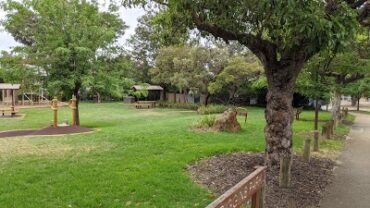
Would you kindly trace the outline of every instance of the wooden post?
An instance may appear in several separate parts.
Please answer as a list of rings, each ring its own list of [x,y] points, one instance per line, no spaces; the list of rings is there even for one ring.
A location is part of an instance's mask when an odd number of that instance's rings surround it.
[[[264,199],[265,185],[263,185],[260,190],[257,191],[253,196],[251,202],[251,208],[264,208]]]
[[[329,129],[330,135],[333,135],[334,134],[335,122],[336,121],[332,120],[329,122]]]
[[[305,140],[304,147],[303,157],[306,162],[309,162],[310,160],[311,143],[311,140],[312,139],[308,138]]]
[[[76,124],[77,114],[77,99],[75,95],[73,95],[71,101],[70,99],[70,104],[69,106],[72,110],[72,126],[76,126],[77,122]]]
[[[319,152],[319,132],[320,131],[316,130],[314,132],[314,144],[313,151],[317,152],[318,150]]]
[[[325,125],[325,126],[322,127],[322,136],[325,136],[325,139],[329,140],[331,139],[331,135],[330,124],[328,121]]]
[[[51,103],[51,108],[53,111],[53,127],[56,128],[58,127],[58,112],[57,114],[58,108],[58,101],[56,97],[55,96]]]
[[[290,187],[291,175],[292,157],[291,155],[287,156],[286,156],[280,159],[280,167],[279,182],[279,186],[283,188],[287,188]]]
[[[15,112],[15,102],[14,93],[14,89],[12,89],[11,92],[12,99],[11,108],[11,115],[14,116]]]

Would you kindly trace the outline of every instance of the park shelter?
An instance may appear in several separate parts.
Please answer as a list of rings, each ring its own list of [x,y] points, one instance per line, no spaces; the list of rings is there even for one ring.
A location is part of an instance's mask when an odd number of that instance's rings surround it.
[[[0,83],[1,98],[2,98],[1,103],[6,105],[10,105],[14,106],[18,99],[18,97],[16,93],[19,89],[20,91],[20,84],[16,84]]]
[[[134,85],[132,88],[133,91],[148,90],[148,97],[146,99],[150,101],[159,101],[163,100],[164,96],[164,90],[161,86],[155,85],[150,85],[146,86],[140,85]]]

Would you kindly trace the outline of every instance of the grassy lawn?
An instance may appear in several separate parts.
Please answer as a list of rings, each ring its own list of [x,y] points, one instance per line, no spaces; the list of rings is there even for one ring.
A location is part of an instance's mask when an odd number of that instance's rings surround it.
[[[18,208],[27,207],[108,207],[205,207],[212,199],[212,193],[192,182],[185,170],[186,166],[193,161],[212,155],[233,152],[259,152],[264,150],[264,109],[248,107],[249,118],[245,126],[242,116],[239,121],[243,124],[243,130],[237,134],[191,131],[191,126],[201,117],[194,112],[188,111],[159,109],[147,110],[137,110],[119,103],[108,104],[81,104],[81,126],[98,128],[97,132],[86,134],[57,137],[7,138],[0,139],[0,207],[14,207]],[[52,113],[50,109],[21,110],[26,114],[24,120],[0,120],[0,130],[42,128],[50,124]],[[303,139],[302,132],[312,130],[313,126],[312,120],[314,112],[303,112],[301,116],[304,121],[297,121],[294,125],[295,136],[293,142],[298,153],[302,149]],[[323,150],[337,150],[342,147],[343,141],[327,141],[322,144]],[[63,121],[71,116],[69,108],[63,108],[58,116]],[[329,119],[330,115],[326,113],[321,113],[321,120]],[[339,131],[344,134],[348,131],[348,127],[340,126]]]

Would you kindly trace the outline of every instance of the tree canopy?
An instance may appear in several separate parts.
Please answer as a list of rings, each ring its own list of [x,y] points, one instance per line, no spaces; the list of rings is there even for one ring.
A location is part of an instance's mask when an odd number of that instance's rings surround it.
[[[6,19],[3,24],[6,30],[10,32],[17,40],[24,44],[28,54],[27,55],[32,62],[30,64],[42,67],[46,72],[48,76],[47,85],[54,90],[50,92],[62,92],[67,95],[75,94],[79,99],[79,93],[84,77],[89,74],[96,62],[95,58],[99,50],[102,50],[111,45],[122,35],[126,27],[122,20],[118,17],[117,8],[111,6],[108,11],[101,11],[96,1],[72,0],[47,0],[43,1],[33,0],[25,0],[21,2],[9,0],[1,5],[7,13]]]

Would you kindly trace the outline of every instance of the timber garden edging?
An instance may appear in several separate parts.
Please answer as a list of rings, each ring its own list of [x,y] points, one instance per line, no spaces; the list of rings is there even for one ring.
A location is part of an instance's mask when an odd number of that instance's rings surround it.
[[[238,208],[242,207],[246,205],[251,201],[251,208],[264,208],[264,194],[266,182],[266,166],[258,166],[255,171],[246,177],[233,187],[227,191],[222,195],[205,208]]]

